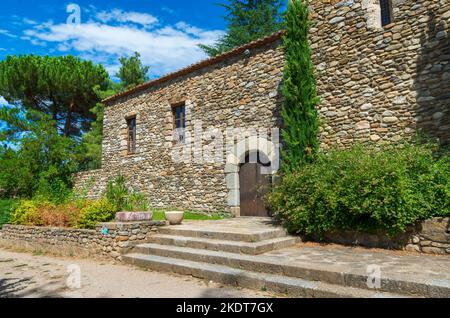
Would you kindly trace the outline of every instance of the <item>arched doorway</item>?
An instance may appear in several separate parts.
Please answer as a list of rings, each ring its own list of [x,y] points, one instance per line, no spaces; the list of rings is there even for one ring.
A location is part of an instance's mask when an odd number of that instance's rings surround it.
[[[255,198],[256,194],[256,207],[261,206],[258,199],[262,200],[263,194],[267,184],[271,185],[278,168],[279,160],[277,146],[273,143],[265,138],[257,137],[249,137],[236,144],[228,155],[225,170],[226,183],[228,190],[228,196],[227,201],[231,212],[235,217],[246,216],[253,216],[253,214],[268,214],[265,209],[261,212],[253,212],[262,210],[255,208],[248,209],[244,206],[242,209],[241,200],[246,198],[244,194],[241,197],[241,182],[244,188],[243,192],[247,192],[247,196]],[[253,165],[246,165],[251,163],[246,160],[247,156],[253,153],[259,153],[265,160],[257,162],[253,159]],[[256,193],[253,191],[258,190],[258,184],[262,184],[262,191]],[[256,187],[251,185],[256,183]]]
[[[253,155],[249,154],[246,157],[245,162],[240,167],[239,177],[240,189],[240,212],[242,217],[266,217],[270,215],[264,201],[265,195],[269,192],[271,185],[271,175],[263,174],[262,169],[270,167],[270,163],[267,158],[262,153],[258,152]]]

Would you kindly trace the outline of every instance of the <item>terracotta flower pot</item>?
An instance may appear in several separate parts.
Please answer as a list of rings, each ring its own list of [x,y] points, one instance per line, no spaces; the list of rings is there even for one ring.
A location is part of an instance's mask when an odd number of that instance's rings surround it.
[[[169,225],[177,225],[181,224],[184,218],[184,212],[182,211],[167,211],[166,213],[165,211],[165,216],[166,220],[171,224]]]

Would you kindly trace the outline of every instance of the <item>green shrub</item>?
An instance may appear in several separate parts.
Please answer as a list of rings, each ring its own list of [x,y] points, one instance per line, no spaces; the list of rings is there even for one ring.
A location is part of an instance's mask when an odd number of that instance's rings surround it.
[[[40,210],[43,206],[48,204],[48,203],[30,200],[21,200],[12,212],[11,217],[11,223],[15,225],[40,226],[44,226],[44,222],[42,217],[40,213]]]
[[[113,220],[117,211],[117,207],[113,203],[106,199],[102,199],[97,201],[94,201],[81,210],[80,218],[77,223],[77,228],[90,229],[94,229],[98,223],[105,222],[109,222]]]
[[[119,211],[123,210],[124,207],[126,203],[129,192],[127,188],[125,183],[125,179],[123,176],[119,176],[112,182],[110,181],[107,186],[107,188],[105,194],[105,198],[115,205]]]
[[[325,154],[320,154],[315,162],[304,166],[293,173],[284,176],[282,182],[268,197],[269,204],[276,215],[280,217],[291,232],[321,235],[332,230],[356,230],[369,231],[384,230],[392,235],[405,231],[407,227],[420,220],[436,216],[450,216],[450,165],[449,158],[434,159],[431,148],[426,146],[406,146],[402,149],[386,149],[380,150],[358,146],[348,150],[333,150]]]
[[[125,205],[124,206],[122,210],[128,212],[139,212],[146,211],[149,209],[149,205],[147,200],[143,194],[141,193],[131,193],[126,199]]]
[[[0,228],[3,224],[7,224],[10,223],[11,217],[11,213],[14,208],[15,202],[14,200],[8,199],[0,199]]]
[[[113,182],[109,182],[104,197],[116,206],[118,211],[131,212],[146,211],[150,208],[147,200],[143,194],[138,192],[130,192],[125,183],[125,179],[123,176],[119,176]]]

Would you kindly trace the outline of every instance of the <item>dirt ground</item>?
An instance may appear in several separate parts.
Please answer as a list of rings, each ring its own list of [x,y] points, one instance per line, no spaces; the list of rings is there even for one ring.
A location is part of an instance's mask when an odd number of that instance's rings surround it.
[[[128,265],[117,265],[99,261],[63,258],[58,257],[17,253],[0,249],[0,298],[12,297],[19,298],[38,298],[42,297],[67,298],[255,298],[274,297],[270,294],[262,291],[249,290],[222,286],[215,283],[189,277],[142,270]]]

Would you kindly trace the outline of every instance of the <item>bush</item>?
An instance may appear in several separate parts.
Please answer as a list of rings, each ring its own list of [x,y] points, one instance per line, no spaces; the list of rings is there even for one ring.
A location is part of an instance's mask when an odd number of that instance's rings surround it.
[[[89,204],[84,208],[81,211],[80,217],[77,223],[77,228],[90,229],[94,229],[98,223],[105,222],[109,222],[113,220],[117,211],[117,207],[107,199],[101,199],[103,200],[94,201]]]
[[[14,200],[6,199],[0,199],[0,228],[3,224],[7,224],[10,223],[11,217],[11,213],[14,208],[15,202]]]
[[[39,211],[42,220],[45,226],[56,227],[72,227],[76,225],[80,216],[81,212],[81,208],[75,203],[66,203],[68,204],[54,205],[45,205],[40,207]]]
[[[76,224],[82,208],[78,203],[69,203],[57,205],[53,203],[46,201],[36,199],[32,200],[21,200],[13,210],[11,217],[11,223],[17,225],[38,226],[61,227],[70,227]]]
[[[126,186],[125,182],[125,178],[122,176],[118,176],[114,182],[109,182],[105,194],[105,198],[115,205],[117,207],[117,211],[131,212],[135,212],[146,211],[150,208],[147,200],[143,194],[138,192],[130,192]]]
[[[307,164],[295,172],[284,176],[282,182],[268,197],[269,204],[276,215],[280,217],[291,232],[321,235],[332,230],[355,230],[370,231],[384,230],[393,235],[402,232],[418,221],[437,216],[450,216],[450,159],[446,157],[436,160],[429,146],[406,146],[402,149],[389,149],[379,150],[357,146],[349,150],[333,150],[325,154],[320,154],[315,163]]]
[[[44,221],[40,213],[40,209],[46,205],[50,208],[50,204],[31,200],[21,200],[18,204],[13,211],[11,215],[11,223],[15,225],[40,226],[45,226]]]
[[[125,184],[125,178],[122,176],[120,176],[116,178],[114,182],[109,182],[107,186],[107,189],[105,193],[105,198],[116,206],[118,210],[119,211],[123,210],[126,204],[127,198],[129,194],[129,192]]]

